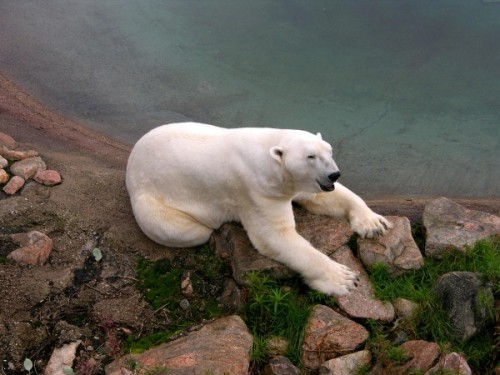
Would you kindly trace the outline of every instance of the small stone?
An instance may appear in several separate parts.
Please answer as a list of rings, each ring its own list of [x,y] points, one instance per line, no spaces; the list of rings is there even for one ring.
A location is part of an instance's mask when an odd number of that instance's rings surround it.
[[[7,172],[3,169],[0,169],[0,184],[4,184],[8,182],[9,178],[9,176]]]
[[[29,158],[38,156],[38,152],[37,152],[33,150],[24,151],[16,150],[12,150],[9,148],[5,146],[0,145],[0,155],[9,160],[21,160]]]
[[[267,365],[265,366],[264,371],[264,375],[299,375],[300,373],[299,369],[295,366],[292,363],[289,359],[283,356],[277,356],[269,361]]]
[[[16,146],[16,141],[9,135],[2,132],[0,132],[0,145],[5,146],[9,148],[15,148]]]
[[[8,160],[1,156],[0,157],[0,168],[6,168],[8,165]]]
[[[17,176],[19,176],[27,180],[31,178],[40,170],[45,170],[46,166],[45,162],[39,157],[32,157],[30,158],[24,159],[16,162],[11,165],[10,170],[11,173]]]
[[[472,372],[466,360],[462,356],[457,353],[453,352],[442,356],[437,364],[424,374],[426,375],[443,374],[466,375],[472,375]]]
[[[52,249],[53,244],[52,239],[40,232],[36,231],[30,231],[32,232],[15,234],[11,235],[12,239],[20,244],[22,247],[11,252],[7,257],[21,264],[28,265],[44,264],[48,258]]]
[[[60,173],[54,170],[37,170],[37,171],[33,177],[36,182],[47,186],[53,186],[61,183],[61,178]]]
[[[392,303],[398,316],[399,317],[403,319],[410,319],[414,316],[417,311],[419,307],[420,306],[416,303],[407,299],[399,298],[395,300]]]
[[[186,299],[182,299],[179,304],[181,308],[182,309],[186,311],[187,310],[190,308],[190,304],[188,300]]]
[[[16,194],[24,185],[25,184],[25,180],[21,177],[17,176],[13,176],[2,189],[6,194],[12,195]]]
[[[439,357],[440,353],[440,347],[435,343],[422,340],[414,340],[403,343],[400,347],[409,360],[396,368],[396,373],[414,373],[418,371],[422,373],[430,369]]]
[[[81,342],[82,341],[77,341],[69,344],[64,345],[60,348],[56,348],[53,352],[44,372],[44,375],[65,375],[64,369],[65,367],[72,368],[73,366],[73,362],[76,356],[76,351]]]
[[[193,295],[193,286],[191,280],[191,271],[185,271],[182,276],[181,279],[181,291],[184,296],[188,297],[192,297]]]
[[[363,350],[350,354],[339,357],[328,361],[322,364],[319,370],[319,375],[350,375],[357,374],[364,368],[370,365],[371,361],[371,353],[367,350]]]
[[[289,344],[288,340],[282,337],[276,336],[271,336],[267,341],[267,347],[269,356],[273,357],[276,356],[281,356],[285,354],[287,352]]]

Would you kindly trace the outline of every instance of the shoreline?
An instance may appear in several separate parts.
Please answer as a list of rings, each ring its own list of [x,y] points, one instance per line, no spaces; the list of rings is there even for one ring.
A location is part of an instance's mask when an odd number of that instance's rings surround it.
[[[32,143],[56,148],[62,153],[76,151],[102,159],[124,168],[132,146],[115,140],[105,135],[84,126],[42,105],[34,97],[27,93],[18,85],[10,80],[0,72],[0,130],[12,136],[23,143]],[[366,200],[374,210],[386,215],[401,215],[408,216],[412,221],[417,220],[423,209],[424,205],[437,197],[419,197],[411,198],[399,196],[392,197],[370,197]],[[448,196],[447,197],[468,208],[488,212],[500,216],[500,198],[464,198]]]

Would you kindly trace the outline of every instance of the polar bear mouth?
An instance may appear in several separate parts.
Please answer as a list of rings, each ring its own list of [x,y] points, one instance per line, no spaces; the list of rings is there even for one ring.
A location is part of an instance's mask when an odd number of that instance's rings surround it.
[[[329,192],[334,190],[335,188],[335,187],[334,183],[331,182],[327,185],[323,185],[320,181],[316,180],[322,191]]]

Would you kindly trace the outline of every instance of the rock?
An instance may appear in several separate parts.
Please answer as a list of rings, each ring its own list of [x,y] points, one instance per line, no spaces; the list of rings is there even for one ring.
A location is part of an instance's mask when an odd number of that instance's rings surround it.
[[[294,273],[283,265],[262,255],[254,248],[242,226],[236,223],[226,223],[217,230],[212,237],[211,243],[217,255],[224,259],[229,260],[233,276],[236,281],[239,285],[247,285],[247,277],[249,273],[257,271],[263,273],[268,274],[277,279],[291,277]]]
[[[394,308],[396,312],[397,316],[403,319],[410,319],[414,316],[417,311],[419,307],[420,306],[416,303],[407,299],[399,298],[392,302]]]
[[[454,327],[457,337],[462,340],[468,340],[494,320],[494,297],[491,287],[484,284],[481,279],[480,274],[469,272],[452,272],[441,276],[436,282],[434,289],[438,300],[441,301]]]
[[[11,148],[11,149],[16,147],[16,141],[9,135],[2,132],[0,132],[0,146],[6,146],[7,148]]]
[[[58,171],[52,170],[37,170],[33,178],[37,183],[48,186],[53,186],[61,183],[62,180],[60,175]]]
[[[181,279],[181,286],[180,284],[182,294],[187,297],[192,297],[194,292],[193,289],[192,281],[191,280],[191,276],[192,272],[190,271],[185,271],[182,276]]]
[[[218,300],[227,310],[232,311],[238,311],[242,304],[243,300],[242,293],[235,282],[232,278],[227,278],[224,282],[223,291],[221,295]]]
[[[30,158],[24,159],[16,162],[11,165],[10,170],[11,173],[17,176],[19,176],[27,180],[31,178],[40,170],[45,170],[46,166],[45,162],[39,157],[32,157]]]
[[[319,375],[354,375],[359,374],[362,369],[370,366],[371,360],[371,353],[367,350],[363,350],[350,354],[339,357],[328,361],[322,364],[319,370]]]
[[[283,356],[287,352],[289,344],[289,341],[282,337],[276,336],[271,336],[267,341],[267,351],[268,355],[272,357],[279,356]]]
[[[382,263],[387,265],[390,273],[395,276],[399,276],[407,270],[418,269],[423,266],[424,260],[422,255],[412,236],[410,223],[409,219],[405,217],[392,216],[386,218],[394,225],[385,235],[374,239],[368,239],[358,238],[358,253],[363,263],[368,269],[377,263]]]
[[[395,316],[394,308],[390,302],[383,302],[375,299],[372,285],[364,268],[357,258],[355,258],[350,249],[346,246],[339,249],[332,257],[334,260],[349,267],[358,273],[360,281],[358,287],[345,296],[337,297],[338,306],[350,316],[356,318],[371,319],[389,322],[393,320]]]
[[[0,169],[0,184],[4,184],[8,182],[9,180],[9,176],[7,172],[3,169]],[[1,163],[1,159],[0,161]]]
[[[65,375],[64,369],[67,368],[71,369],[76,355],[76,351],[78,347],[81,343],[81,341],[77,341],[69,344],[64,345],[60,348],[56,348],[53,352],[44,372],[44,375]]]
[[[365,342],[369,335],[368,331],[361,325],[339,314],[329,307],[321,305],[316,305],[312,311],[305,329],[301,358],[304,366],[310,370],[316,370],[326,361],[354,351],[359,346]]]
[[[70,324],[65,321],[60,320],[56,324],[54,328],[54,333],[57,338],[58,342],[61,344],[69,342],[75,342],[83,338],[82,328]]]
[[[25,181],[22,177],[17,176],[13,176],[2,189],[6,194],[12,195],[16,194],[24,185]]]
[[[8,165],[8,160],[1,156],[0,157],[0,168],[6,168]]]
[[[48,334],[45,326],[33,327],[29,322],[21,322],[15,321],[8,324],[8,349],[9,357],[13,359],[15,362],[20,363],[25,358],[25,354],[34,350],[36,350],[45,345],[48,338]]]
[[[289,359],[283,356],[279,356],[270,360],[266,365],[264,369],[264,375],[299,375],[300,373],[299,369],[295,366],[292,363]]]
[[[287,278],[293,276],[294,272],[283,265],[262,255],[254,248],[242,226],[236,223],[226,223],[211,236],[211,247],[215,249],[216,254],[230,263],[234,277],[239,285],[247,285],[246,277],[249,273],[256,271],[267,274],[276,279]],[[352,232],[346,220],[331,218],[332,217],[311,214],[300,208],[294,209],[298,232],[305,238],[310,241],[313,246],[327,255],[333,254],[339,247],[348,242]]]
[[[453,352],[442,356],[439,361],[435,366],[425,373],[425,375],[442,374],[467,375],[472,375],[472,372],[467,362],[462,356],[457,353]]]
[[[9,160],[21,160],[29,158],[38,156],[38,152],[37,152],[33,150],[24,151],[16,150],[12,150],[9,148],[5,146],[0,145],[0,155]]]
[[[478,240],[488,238],[500,234],[500,217],[482,212],[468,209],[446,198],[439,198],[425,206],[423,214],[423,221],[426,231],[426,246],[425,255],[440,259],[447,252],[454,250],[464,251],[468,247],[473,246]]]
[[[30,231],[32,232],[15,234],[11,235],[11,238],[15,241],[20,244],[21,248],[19,248],[10,253],[7,257],[21,264],[28,265],[44,264],[48,258],[52,249],[53,244],[52,239],[40,232],[36,231]]]
[[[415,340],[411,341],[408,341],[399,346],[410,360],[401,365],[396,367],[392,373],[396,374],[417,373],[422,373],[430,369],[436,362],[440,354],[440,347],[435,343],[422,340]]]
[[[161,367],[167,369],[169,373],[180,375],[203,375],[209,373],[216,374],[247,375],[249,368],[249,355],[252,344],[252,337],[241,317],[234,315],[219,319],[205,326],[198,331],[188,333],[187,335],[169,343],[162,344],[141,354],[131,354],[113,362],[105,368],[105,374],[110,375],[121,375],[127,371],[126,365],[132,361],[137,363],[142,369],[149,370]]]

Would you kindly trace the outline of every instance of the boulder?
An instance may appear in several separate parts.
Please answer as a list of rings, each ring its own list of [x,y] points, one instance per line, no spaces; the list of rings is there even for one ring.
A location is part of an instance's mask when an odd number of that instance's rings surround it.
[[[500,234],[500,217],[490,214],[478,211],[468,209],[444,197],[434,200],[425,206],[423,214],[423,222],[426,232],[426,243],[425,252],[427,256],[440,259],[447,252],[454,250],[464,251],[468,247],[473,246],[478,240],[488,238]]]
[[[243,321],[240,317],[234,315],[219,319],[205,326],[198,331],[192,332],[174,341],[160,345],[141,354],[133,354],[127,355],[113,362],[105,368],[105,374],[110,375],[121,375],[129,370],[128,365],[135,362],[140,369],[149,370],[164,368],[170,373],[178,375],[203,375],[208,373],[217,374],[247,375],[249,368],[249,355],[252,344],[252,337]]]
[[[9,176],[7,172],[3,169],[0,169],[0,184],[4,184],[8,182],[9,180]]]
[[[392,302],[392,304],[395,310],[398,317],[402,319],[410,319],[415,316],[416,313],[419,307],[420,306],[416,303],[407,299],[399,298]]]
[[[0,168],[6,168],[8,165],[8,160],[1,156],[0,157]]]
[[[317,305],[313,308],[305,329],[301,356],[302,364],[309,370],[317,370],[326,361],[354,351],[367,340],[369,333],[363,326],[343,316],[326,306],[322,305]]]
[[[9,160],[21,160],[29,158],[38,156],[38,152],[31,150],[24,151],[18,150],[13,150],[8,147],[0,145],[0,155]]]
[[[5,146],[8,148],[15,148],[16,146],[16,141],[9,135],[2,132],[0,132],[0,146]]]
[[[332,257],[334,260],[349,267],[358,273],[359,277],[358,287],[346,295],[337,298],[338,306],[351,317],[365,319],[371,319],[389,322],[393,320],[395,316],[395,310],[391,303],[387,302],[383,302],[375,299],[372,285],[364,268],[358,259],[353,255],[351,250],[346,246],[342,246]]]
[[[322,364],[319,370],[319,375],[354,375],[359,374],[362,369],[370,366],[371,360],[371,354],[369,350],[364,350],[349,354],[345,355],[328,361]]]
[[[435,343],[422,340],[415,340],[411,341],[408,341],[399,346],[410,360],[395,368],[394,374],[418,373],[422,373],[430,369],[435,364],[438,359],[440,354],[440,347]]]
[[[425,262],[419,249],[412,236],[410,223],[409,219],[405,217],[392,216],[387,218],[394,226],[387,231],[386,235],[371,239],[358,238],[358,251],[360,258],[365,266],[369,269],[376,263],[382,263],[388,266],[389,272],[394,276],[398,276],[409,270],[421,268]]]
[[[434,288],[438,301],[441,301],[453,325],[457,338],[464,340],[468,340],[487,326],[494,320],[494,297],[491,287],[483,283],[480,274],[469,272],[452,272],[441,276],[437,281]]]

